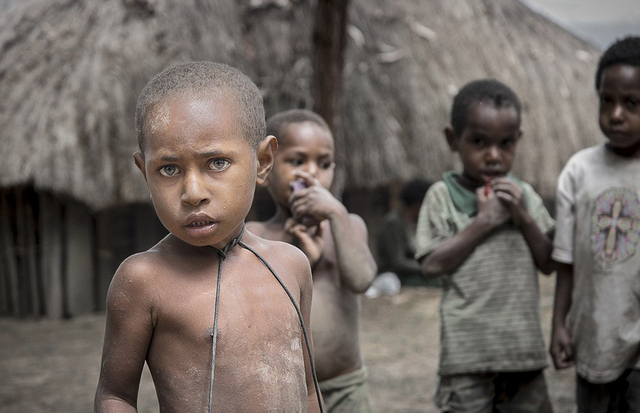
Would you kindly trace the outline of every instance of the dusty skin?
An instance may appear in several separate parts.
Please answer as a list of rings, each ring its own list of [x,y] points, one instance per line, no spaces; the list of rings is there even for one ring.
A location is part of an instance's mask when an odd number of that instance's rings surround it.
[[[312,379],[312,371],[297,312],[283,288],[265,265],[247,248],[252,248],[271,264],[299,305],[305,324],[309,324],[312,286],[310,266],[304,254],[292,246],[263,240],[242,229],[251,204],[255,185],[263,182],[272,164],[276,143],[275,138],[256,133],[261,140],[250,141],[241,128],[241,98],[220,86],[220,90],[170,94],[164,97],[160,119],[145,135],[141,151],[134,154],[135,163],[146,181],[157,216],[170,234],[148,251],[133,256],[124,261],[114,276],[107,296],[107,317],[100,376],[95,397],[96,412],[135,412],[141,373],[146,360],[157,391],[160,410],[164,412],[206,412],[211,408],[216,412],[269,412],[320,411]],[[212,63],[194,62],[184,75],[207,76],[201,72],[227,70]],[[215,353],[215,383],[210,397],[213,333],[217,333]],[[221,254],[217,252],[242,235],[241,243],[226,252],[220,269]],[[216,295],[220,297],[218,325],[214,327]]]
[[[311,315],[317,374],[320,381],[348,373],[361,367],[361,358],[358,333],[358,318],[359,299],[357,295],[347,289],[343,288],[337,269],[337,261],[333,239],[329,230],[329,222],[324,221],[322,235],[325,247],[319,260],[315,265],[313,271],[313,297]],[[264,238],[291,242],[283,232],[281,225],[262,225],[256,222],[247,224],[250,228]]]
[[[279,137],[279,150],[267,182],[272,197],[278,206],[277,214],[267,222],[251,222],[247,224],[252,231],[263,238],[290,243],[300,248],[310,260],[313,276],[313,298],[311,314],[315,353],[315,364],[319,381],[323,381],[355,371],[363,365],[359,342],[359,294],[365,292],[375,275],[375,262],[368,248],[366,227],[363,220],[355,214],[350,214],[341,202],[329,192],[334,172],[334,142],[329,130],[311,121],[287,123]],[[293,183],[303,181],[302,189],[294,191]],[[311,225],[304,224],[305,219],[311,220]]]
[[[92,411],[94,394],[99,372],[100,357],[105,321],[104,315],[91,315],[61,321],[0,319],[0,411],[7,413],[75,412],[84,413]],[[361,312],[361,345],[365,362],[369,372],[369,384],[374,411],[378,413],[437,413],[433,403],[438,355],[439,320],[437,312],[440,290],[404,286],[399,296],[383,296],[373,299],[363,298]],[[550,367],[545,372],[555,413],[574,413],[574,368],[558,371]],[[541,292],[542,326],[548,344],[555,277],[540,276]],[[146,366],[140,386],[139,409],[140,413],[158,413],[158,406],[152,381]]]
[[[213,314],[218,256],[214,251],[189,245],[170,236],[148,252],[137,255],[126,261],[118,272],[114,285],[115,293],[110,298],[114,316],[107,319],[107,336],[104,363],[119,366],[126,360],[140,367],[132,369],[111,369],[103,384],[117,394],[128,394],[134,399],[136,394],[126,391],[136,387],[148,343],[147,361],[162,405],[168,411],[207,411],[208,406]],[[216,364],[216,378],[213,397],[215,411],[265,411],[269,412],[302,411],[307,399],[307,389],[305,385],[304,354],[305,348],[296,311],[278,282],[262,263],[248,250],[236,245],[223,264]],[[269,261],[307,314],[309,299],[297,286],[308,287],[309,280],[297,274],[309,274],[308,264],[302,254],[294,248],[261,240],[246,232],[243,239]],[[106,346],[119,340],[119,347],[128,351],[112,351]],[[131,334],[126,337],[117,334],[117,329],[125,327]]]

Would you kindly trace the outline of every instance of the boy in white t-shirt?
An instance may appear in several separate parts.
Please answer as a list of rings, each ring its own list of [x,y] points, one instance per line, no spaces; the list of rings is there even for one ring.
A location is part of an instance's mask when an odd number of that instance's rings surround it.
[[[599,123],[608,143],[579,151],[568,162],[559,178],[557,189],[557,230],[552,258],[559,263],[550,352],[557,369],[576,366],[578,411],[582,413],[611,412],[640,412],[640,270],[640,113],[640,37],[628,37],[613,44],[601,57],[596,74],[596,88],[600,100]]]

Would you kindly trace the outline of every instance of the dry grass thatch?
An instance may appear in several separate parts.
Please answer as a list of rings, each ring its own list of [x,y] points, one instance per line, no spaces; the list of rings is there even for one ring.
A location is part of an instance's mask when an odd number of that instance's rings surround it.
[[[136,148],[132,119],[138,93],[149,78],[168,65],[188,60],[215,60],[235,65],[250,75],[263,90],[268,114],[290,107],[311,107],[311,33],[313,1],[307,0],[24,0],[0,18],[0,150],[3,162],[0,166],[0,187],[31,183],[37,188],[67,193],[98,209],[115,204],[147,200],[147,192],[130,156]],[[446,124],[453,93],[468,80],[493,76],[512,86],[524,101],[524,136],[515,172],[536,186],[544,196],[552,196],[556,177],[567,158],[578,149],[599,142],[593,78],[598,51],[514,0],[395,0],[352,0],[343,110],[344,133],[338,136],[338,158],[345,187],[374,187],[421,174],[435,180],[455,163],[440,133]]]

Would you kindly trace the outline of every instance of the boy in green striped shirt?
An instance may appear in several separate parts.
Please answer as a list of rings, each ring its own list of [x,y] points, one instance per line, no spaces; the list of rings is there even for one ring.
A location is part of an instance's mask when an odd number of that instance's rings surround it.
[[[440,306],[441,318],[441,350],[439,368],[440,380],[435,402],[443,412],[492,412],[496,407],[503,411],[550,413],[552,409],[542,371],[547,365],[546,350],[540,325],[538,283],[538,269],[547,274],[554,270],[550,258],[552,247],[550,236],[555,226],[541,199],[531,186],[510,174],[518,142],[521,137],[521,105],[515,93],[505,85],[494,80],[481,80],[466,84],[454,99],[450,125],[446,127],[445,134],[451,150],[459,154],[463,167],[463,172],[449,172],[429,189],[422,206],[417,227],[416,254],[426,278],[441,277],[443,288]]]

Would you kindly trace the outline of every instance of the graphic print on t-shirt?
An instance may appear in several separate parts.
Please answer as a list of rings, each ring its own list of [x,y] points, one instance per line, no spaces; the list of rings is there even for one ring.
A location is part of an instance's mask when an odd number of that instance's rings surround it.
[[[627,188],[615,187],[602,192],[596,199],[591,219],[591,250],[596,260],[605,265],[611,265],[625,261],[635,254],[640,238],[640,203],[637,193]]]

